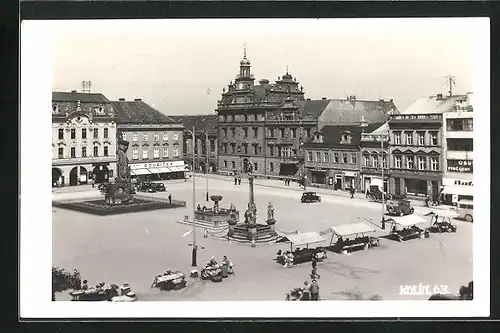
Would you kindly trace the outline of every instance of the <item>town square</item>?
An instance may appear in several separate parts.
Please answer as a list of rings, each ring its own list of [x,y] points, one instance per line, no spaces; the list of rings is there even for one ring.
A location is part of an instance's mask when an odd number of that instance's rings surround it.
[[[383,304],[398,301],[418,301],[431,307],[444,303],[467,307],[478,301],[473,283],[485,277],[477,264],[488,258],[477,246],[487,246],[483,232],[488,228],[484,176],[488,173],[485,136],[485,96],[476,76],[476,36],[457,20],[445,25],[431,20],[422,26],[410,21],[368,22],[325,20],[206,20],[195,29],[191,20],[159,20],[129,29],[125,22],[81,26],[73,22],[51,32],[51,88],[46,94],[46,127],[51,141],[40,139],[45,148],[33,153],[51,155],[51,179],[34,174],[31,182],[43,179],[51,205],[50,258],[52,271],[51,306],[74,305],[134,302],[131,307],[167,302],[174,308],[188,302],[226,301],[240,303],[307,301],[354,301]],[[33,133],[40,125],[29,126]]]

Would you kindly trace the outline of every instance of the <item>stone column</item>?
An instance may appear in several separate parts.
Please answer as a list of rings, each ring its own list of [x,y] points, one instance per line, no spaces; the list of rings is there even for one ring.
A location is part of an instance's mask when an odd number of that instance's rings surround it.
[[[249,200],[250,204],[254,204],[254,180],[252,175],[249,175],[248,179],[249,181]]]
[[[405,185],[406,180],[404,178],[400,178],[400,191],[401,195],[405,195],[406,194],[405,191],[405,187],[406,183]]]

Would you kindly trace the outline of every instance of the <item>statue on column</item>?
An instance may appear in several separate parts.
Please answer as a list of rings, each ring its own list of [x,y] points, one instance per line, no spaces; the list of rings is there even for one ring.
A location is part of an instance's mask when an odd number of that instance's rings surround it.
[[[130,175],[130,168],[128,164],[128,158],[126,154],[129,144],[129,142],[124,140],[120,138],[118,141],[117,158],[117,170],[116,181],[114,184],[110,184],[107,188],[106,198],[108,203],[114,203],[129,204],[133,202],[132,187]]]

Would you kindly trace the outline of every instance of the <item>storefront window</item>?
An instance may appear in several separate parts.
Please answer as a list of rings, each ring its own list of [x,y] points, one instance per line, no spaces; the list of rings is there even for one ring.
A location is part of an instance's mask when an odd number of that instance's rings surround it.
[[[427,181],[424,180],[406,179],[405,182],[407,194],[414,195],[423,196],[427,195]]]
[[[133,151],[133,157],[131,157],[135,160],[137,160],[139,157],[139,152],[137,148],[133,148],[132,153]]]

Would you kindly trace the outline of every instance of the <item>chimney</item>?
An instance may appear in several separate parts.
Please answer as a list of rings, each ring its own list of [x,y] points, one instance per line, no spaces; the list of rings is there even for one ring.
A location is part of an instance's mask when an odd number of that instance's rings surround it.
[[[439,100],[443,100],[443,95],[441,94],[437,94],[436,99]]]
[[[72,90],[71,93],[76,93],[77,91],[76,90]]]
[[[141,102],[142,100],[143,99],[137,98],[133,100],[136,102]]]
[[[326,100],[326,97],[322,97],[322,100]]]
[[[382,103],[384,102],[384,99],[379,99],[379,102]]]
[[[125,100],[125,98],[119,98],[120,103],[121,102],[124,102]]]
[[[308,101],[309,101],[312,99],[310,98],[305,99]]]
[[[393,103],[393,99],[390,99],[390,102]]]

